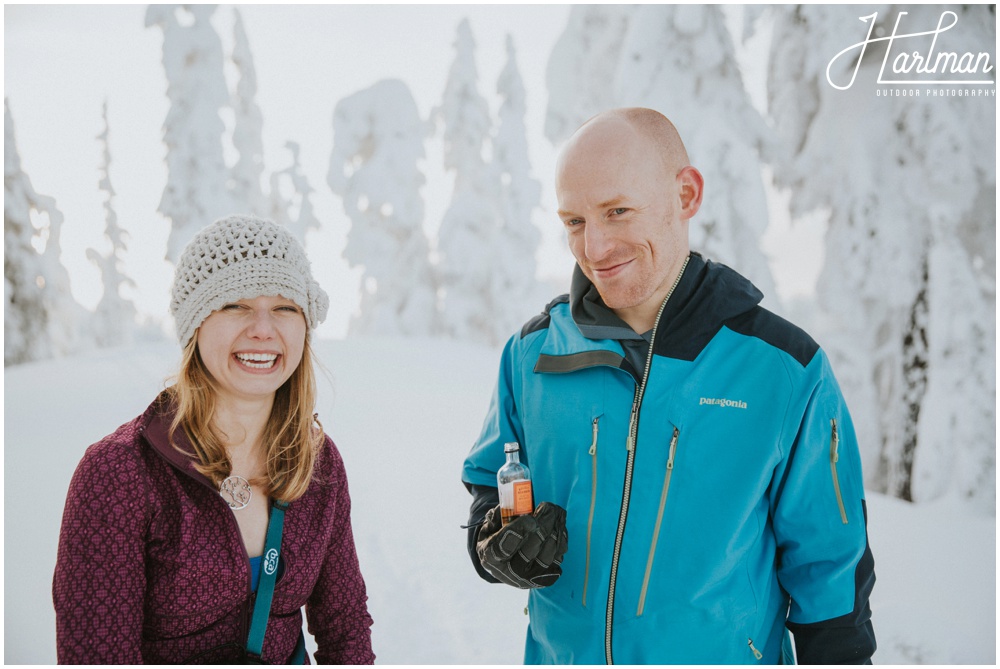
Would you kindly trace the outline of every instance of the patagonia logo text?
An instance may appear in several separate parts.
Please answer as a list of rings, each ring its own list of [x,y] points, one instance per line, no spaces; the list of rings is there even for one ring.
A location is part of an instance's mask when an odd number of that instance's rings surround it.
[[[736,400],[713,398],[709,398],[701,397],[698,405],[710,405],[743,409],[747,409],[747,403],[740,400]]]

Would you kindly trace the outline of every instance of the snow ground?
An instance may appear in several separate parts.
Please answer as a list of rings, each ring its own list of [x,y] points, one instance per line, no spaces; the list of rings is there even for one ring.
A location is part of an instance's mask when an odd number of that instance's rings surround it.
[[[317,342],[317,354],[327,371],[320,374],[320,418],[344,455],[351,485],[354,530],[374,621],[373,644],[380,664],[517,664],[522,660],[525,593],[479,581],[468,561],[463,530],[469,499],[460,481],[461,461],[479,430],[491,390],[500,351],[474,345],[430,339],[370,339]],[[85,448],[145,409],[180,360],[176,345],[157,344],[34,363],[5,370],[4,429],[5,451],[5,663],[55,663],[51,585],[60,519],[68,482]],[[872,602],[879,647],[875,663],[996,663],[996,518],[975,516],[956,499],[915,506],[869,492],[869,531],[878,578]],[[42,471],[44,481],[28,474]]]

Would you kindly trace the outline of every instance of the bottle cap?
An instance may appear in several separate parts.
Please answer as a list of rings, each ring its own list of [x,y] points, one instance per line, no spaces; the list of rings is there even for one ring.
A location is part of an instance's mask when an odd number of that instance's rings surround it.
[[[506,453],[515,452],[519,451],[519,446],[518,442],[509,442],[504,444],[504,452]]]

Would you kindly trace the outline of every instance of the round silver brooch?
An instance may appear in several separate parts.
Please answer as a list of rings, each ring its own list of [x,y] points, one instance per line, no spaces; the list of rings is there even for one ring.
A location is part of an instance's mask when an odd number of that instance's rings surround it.
[[[234,475],[225,479],[220,486],[220,495],[227,503],[232,510],[240,510],[248,506],[252,497],[252,491],[249,482],[241,476]]]

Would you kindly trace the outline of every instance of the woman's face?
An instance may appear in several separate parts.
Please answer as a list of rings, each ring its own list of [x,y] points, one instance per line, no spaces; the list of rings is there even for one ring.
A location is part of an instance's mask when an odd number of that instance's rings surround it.
[[[233,400],[238,401],[273,399],[274,393],[293,373],[302,359],[307,326],[302,309],[289,299],[277,296],[246,299],[227,304],[207,317],[198,329],[197,342],[201,358],[216,383],[221,401]]]

